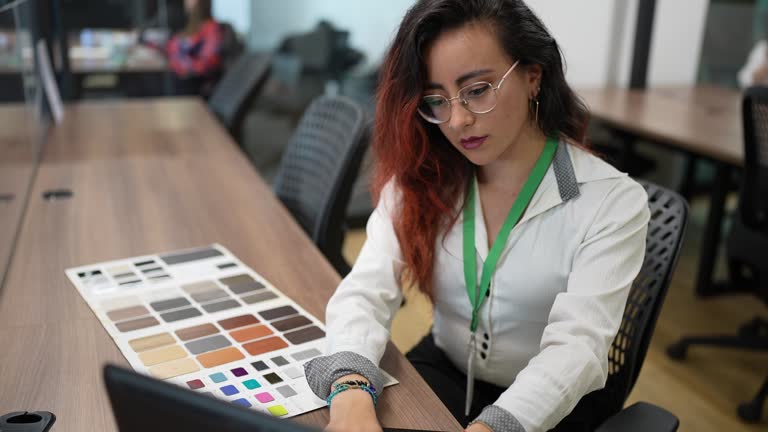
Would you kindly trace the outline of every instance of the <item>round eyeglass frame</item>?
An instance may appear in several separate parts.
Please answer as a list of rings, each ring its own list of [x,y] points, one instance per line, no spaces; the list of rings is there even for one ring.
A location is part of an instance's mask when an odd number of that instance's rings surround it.
[[[518,59],[504,74],[495,87],[491,83],[484,81],[479,81],[465,86],[458,90],[456,96],[449,98],[438,94],[426,95],[422,97],[422,101],[427,98],[432,97],[438,97],[444,99],[450,106],[454,100],[459,100],[462,104],[463,107],[473,114],[485,114],[494,110],[498,103],[498,91],[509,74],[515,69],[519,62]],[[480,111],[474,111],[469,108],[469,103],[466,98],[460,98],[463,91],[471,87],[479,85],[480,84],[484,84],[489,86],[493,90],[495,99],[492,107],[486,110]],[[447,122],[451,119],[452,111],[450,109],[448,118],[444,120],[435,119],[427,115],[418,107],[417,111],[422,118],[428,122],[434,124],[442,124]]]

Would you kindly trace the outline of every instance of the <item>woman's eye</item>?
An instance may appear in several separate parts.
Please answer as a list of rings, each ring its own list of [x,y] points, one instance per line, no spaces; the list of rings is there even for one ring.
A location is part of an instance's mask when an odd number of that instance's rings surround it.
[[[468,93],[468,97],[477,97],[482,95],[488,90],[488,86],[480,86],[482,87],[478,87],[470,89],[469,89]]]

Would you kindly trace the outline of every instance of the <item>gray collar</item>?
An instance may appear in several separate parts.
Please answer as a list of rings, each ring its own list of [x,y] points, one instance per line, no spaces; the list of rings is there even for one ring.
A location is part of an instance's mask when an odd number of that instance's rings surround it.
[[[566,202],[573,198],[578,197],[580,193],[578,183],[575,176],[573,164],[566,143],[561,140],[558,145],[552,164],[553,170],[555,175],[560,196],[563,202]]]

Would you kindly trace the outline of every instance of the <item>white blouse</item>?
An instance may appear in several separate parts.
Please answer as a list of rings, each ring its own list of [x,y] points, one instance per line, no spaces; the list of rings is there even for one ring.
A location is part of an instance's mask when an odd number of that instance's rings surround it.
[[[764,63],[768,61],[768,44],[765,40],[761,40],[752,49],[745,64],[740,70],[738,74],[738,78],[739,84],[742,89],[745,89],[756,84],[753,81],[753,75],[757,69],[761,67]]]
[[[618,330],[631,283],[642,266],[649,212],[644,188],[602,160],[581,149],[561,142],[554,160],[519,224],[512,230],[491,282],[490,294],[481,307],[474,362],[475,378],[508,388],[494,404],[512,414],[528,432],[546,431],[557,425],[585,394],[604,387],[608,374],[608,350]],[[354,351],[378,365],[389,337],[390,324],[403,299],[399,282],[404,263],[391,219],[398,197],[391,184],[384,191],[367,225],[367,240],[350,274],[343,280],[327,306],[327,354]],[[438,237],[434,276],[435,297],[433,333],[436,345],[443,350],[457,368],[466,373],[471,309],[464,283],[462,249],[462,216],[444,238]],[[481,202],[475,199],[477,269],[481,269],[489,249]]]

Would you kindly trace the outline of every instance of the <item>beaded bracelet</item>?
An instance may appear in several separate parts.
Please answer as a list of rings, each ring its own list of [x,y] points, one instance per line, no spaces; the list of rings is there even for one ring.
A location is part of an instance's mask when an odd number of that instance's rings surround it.
[[[375,388],[373,385],[361,380],[356,380],[354,381],[346,381],[333,384],[333,390],[330,395],[326,399],[326,404],[330,407],[333,398],[340,393],[352,389],[361,389],[371,395],[374,406],[377,404],[378,396]]]

